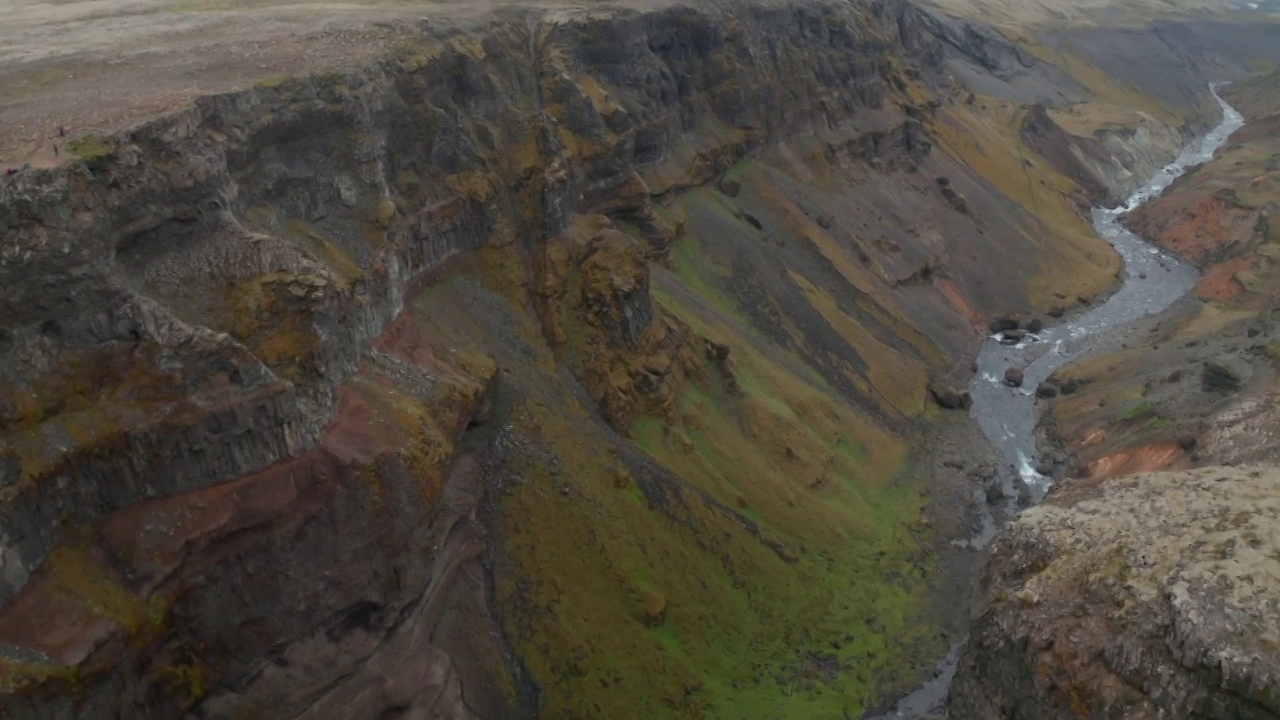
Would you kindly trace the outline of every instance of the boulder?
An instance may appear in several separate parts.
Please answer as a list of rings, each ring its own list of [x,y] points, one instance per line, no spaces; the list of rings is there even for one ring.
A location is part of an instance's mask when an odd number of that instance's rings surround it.
[[[651,591],[647,591],[643,594],[641,611],[642,619],[646,626],[657,628],[665,622],[667,611],[667,601],[662,594]]]
[[[816,221],[819,226],[824,229],[829,229],[833,227],[834,221],[832,217],[823,213],[817,217]]]
[[[1014,367],[1009,367],[1004,374],[1004,379],[1005,383],[1012,387],[1019,387],[1022,385],[1024,378],[1024,373],[1022,369]]]
[[[1054,318],[1062,318],[1065,314],[1065,309],[1060,306],[1056,306],[1047,311],[1047,316]]]
[[[1002,485],[997,478],[991,478],[983,483],[983,492],[986,502],[991,505],[995,505],[1005,499],[1006,495]]]
[[[1280,593],[1280,575],[1271,559],[1280,555],[1280,538],[1271,519],[1280,514],[1280,467],[1246,466],[1145,474],[1110,480],[1103,484],[1067,483],[1008,525],[992,546],[970,635],[962,651],[948,702],[949,717],[967,720],[1090,718],[1280,718],[1280,643],[1280,615],[1273,606]]]
[[[736,179],[728,177],[723,177],[719,183],[719,188],[723,194],[731,198],[735,198],[739,195],[741,188],[741,183]]]
[[[1238,391],[1251,375],[1251,366],[1237,358],[1231,357],[1224,357],[1207,361],[1203,364],[1201,376],[1201,385],[1204,392],[1227,393]]]
[[[1034,318],[1026,324],[1026,331],[1030,333],[1039,333],[1043,327],[1043,323],[1041,319],[1037,318]]]
[[[1005,315],[994,318],[989,325],[990,332],[994,334],[1008,330],[1012,330],[1018,328],[1019,324],[1018,320],[1014,317]]]
[[[930,395],[936,404],[945,409],[966,409],[970,407],[972,402],[970,392],[966,389],[958,388],[943,382],[934,382],[929,385]]]
[[[1036,394],[1037,397],[1047,399],[1057,397],[1059,393],[1059,388],[1051,382],[1043,382],[1037,387]]]

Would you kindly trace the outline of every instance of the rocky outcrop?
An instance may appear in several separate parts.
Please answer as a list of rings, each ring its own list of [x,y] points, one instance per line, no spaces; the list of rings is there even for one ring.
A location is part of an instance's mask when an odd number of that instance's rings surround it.
[[[1120,188],[1108,186],[1081,157],[1078,147],[1079,139],[1070,135],[1051,118],[1043,104],[1035,104],[1028,109],[1022,120],[1020,134],[1026,144],[1059,171],[1077,183],[1085,192],[1088,201],[1095,204],[1108,203],[1118,198]]]
[[[1279,538],[1275,519],[1280,512],[1280,469],[1268,466],[1241,466],[1139,475],[1119,480],[1067,485],[1014,522],[994,547],[984,581],[984,598],[956,677],[950,702],[951,717],[979,720],[1085,717],[1126,718],[1280,718],[1280,629],[1275,604],[1280,592]]]
[[[959,388],[946,381],[941,380],[930,383],[929,391],[932,398],[937,405],[945,409],[968,409],[972,404],[972,398],[967,388]]]
[[[1206,392],[1229,393],[1239,390],[1249,377],[1251,369],[1248,363],[1244,362],[1237,358],[1223,357],[1203,362],[1201,373],[1201,389]]]
[[[1055,169],[1073,180],[1085,193],[1085,201],[1091,205],[1113,206],[1118,204],[1165,165],[1175,158],[1187,139],[1182,132],[1151,116],[1136,112],[1128,119],[1130,126],[1120,126],[1109,123],[1084,136],[1070,134],[1052,117],[1044,105],[1038,104],[1028,109],[1021,122],[1020,135],[1023,141]],[[1088,104],[1070,111],[1086,116],[1095,111]]]

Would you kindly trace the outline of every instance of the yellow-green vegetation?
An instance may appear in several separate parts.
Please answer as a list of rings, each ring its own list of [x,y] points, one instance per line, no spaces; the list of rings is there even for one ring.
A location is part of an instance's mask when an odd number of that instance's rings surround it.
[[[217,676],[216,670],[202,658],[201,650],[188,641],[181,639],[165,649],[163,656],[151,666],[147,678],[152,685],[162,687],[166,697],[186,708],[190,708],[208,692]]]
[[[1072,198],[1079,190],[1072,181],[1048,167],[1021,140],[1019,129],[1025,110],[1019,105],[992,98],[985,98],[975,107],[953,106],[942,114],[936,128],[936,139],[942,149],[965,164],[1020,206],[1025,214],[1021,241],[1036,250],[1022,255],[1022,262],[1036,262],[1035,278],[1026,284],[1033,307],[1044,308],[1057,303],[1054,292],[1087,295],[1109,288],[1119,267],[1119,258],[1105,241],[1095,234],[1085,218],[1074,210]]]
[[[1143,111],[1128,107],[1094,102],[1083,102],[1060,108],[1054,108],[1047,111],[1052,120],[1069,134],[1084,138],[1092,137],[1100,131],[1131,131],[1146,123],[1160,122]]]
[[[942,647],[936,624],[923,616],[928,562],[912,536],[921,511],[920,470],[909,463],[907,444],[850,407],[795,356],[753,335],[730,299],[719,294],[714,278],[665,274],[656,298],[659,309],[703,337],[727,344],[740,390],[729,391],[714,369],[683,384],[670,417],[641,416],[631,427],[632,443],[606,430],[571,390],[539,328],[519,307],[477,284],[488,275],[487,262],[466,265],[455,279],[421,293],[414,306],[416,317],[447,363],[458,353],[491,355],[502,370],[492,422],[519,434],[506,465],[513,470],[501,500],[496,585],[504,628],[543,692],[543,716],[562,718],[641,717],[825,718],[858,715],[871,700],[901,689]],[[678,253],[698,253],[691,242],[677,244]]]
[[[272,77],[264,78],[255,82],[252,87],[262,89],[269,89],[278,87],[286,82],[289,78],[281,76]]]
[[[66,146],[75,156],[88,163],[103,161],[113,150],[113,146],[107,139],[94,135],[89,135],[72,140]]]
[[[114,621],[136,638],[159,630],[165,614],[163,596],[157,596],[151,602],[138,597],[125,587],[123,578],[104,558],[93,556],[88,544],[71,540],[59,544],[48,555],[41,570],[45,573],[42,585],[48,596],[56,601],[81,605],[93,614]]]
[[[66,449],[61,443],[69,440],[77,450],[124,439],[122,416],[130,411],[145,410],[182,401],[171,389],[170,379],[151,362],[159,346],[144,342],[135,346],[131,355],[123,355],[110,346],[102,346],[63,358],[57,367],[30,386],[16,384],[0,390],[0,403],[12,409],[1,429],[6,440],[21,460],[24,479],[40,478],[64,462]],[[15,492],[12,485],[6,492]]]
[[[66,687],[73,693],[77,691],[79,677],[75,668],[55,662],[0,659],[0,692],[15,694],[26,688],[35,688]]]
[[[1123,121],[1121,117],[1127,108],[1131,114],[1145,114],[1173,127],[1179,127],[1188,119],[1140,89],[1127,86],[1105,71],[1076,54],[1046,45],[1037,38],[1034,31],[1021,26],[1005,25],[999,28],[1006,37],[1036,58],[1064,71],[1083,87],[1091,100],[1089,114],[1096,114],[1099,121]],[[1075,134],[1091,135],[1093,131],[1078,127],[1081,132],[1071,131]]]

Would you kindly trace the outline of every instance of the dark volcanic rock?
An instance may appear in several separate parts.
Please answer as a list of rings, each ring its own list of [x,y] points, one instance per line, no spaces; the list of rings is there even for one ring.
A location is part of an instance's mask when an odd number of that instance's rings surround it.
[[[1037,387],[1036,396],[1040,398],[1053,398],[1058,396],[1059,392],[1059,388],[1051,382],[1044,382]]]
[[[957,388],[945,382],[938,381],[929,384],[929,391],[932,398],[937,405],[946,409],[966,409],[970,407],[972,402],[970,393],[967,389]]]
[[[1019,325],[1019,321],[1014,317],[1005,315],[997,317],[990,322],[989,328],[992,333],[999,333],[1004,331],[1016,329]]]
[[[1013,387],[1019,387],[1022,385],[1024,378],[1024,374],[1023,369],[1012,367],[1006,370],[1004,374],[1004,379],[1005,383]]]
[[[1202,367],[1201,380],[1202,389],[1206,392],[1228,393],[1238,391],[1251,375],[1251,365],[1237,358],[1231,357],[1224,357],[1204,362]]]
[[[1042,330],[1043,324],[1042,320],[1038,318],[1034,318],[1026,324],[1026,331],[1030,333],[1038,333]]]

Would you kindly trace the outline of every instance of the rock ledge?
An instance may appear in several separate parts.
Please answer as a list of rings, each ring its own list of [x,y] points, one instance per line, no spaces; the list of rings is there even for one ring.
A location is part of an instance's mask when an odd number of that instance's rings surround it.
[[[1280,468],[1255,466],[1144,474],[1107,482],[1068,486],[1011,524],[996,545],[984,582],[984,598],[959,667],[950,702],[951,717],[977,720],[992,718],[1278,718],[1280,710]]]

